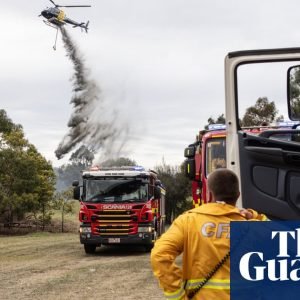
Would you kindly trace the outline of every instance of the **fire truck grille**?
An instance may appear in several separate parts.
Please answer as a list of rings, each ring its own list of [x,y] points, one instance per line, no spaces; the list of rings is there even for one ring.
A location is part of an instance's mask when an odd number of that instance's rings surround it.
[[[109,215],[129,215],[135,212],[131,211],[132,210],[102,210],[104,211],[98,210],[100,211],[95,211],[95,215],[96,214],[100,216]]]
[[[99,235],[106,236],[104,235],[110,236],[114,236],[127,235],[133,233],[135,225],[132,223],[137,221],[137,217],[134,211],[128,210],[107,210],[103,211],[97,211],[92,217],[92,221],[96,224],[95,229],[95,233]]]

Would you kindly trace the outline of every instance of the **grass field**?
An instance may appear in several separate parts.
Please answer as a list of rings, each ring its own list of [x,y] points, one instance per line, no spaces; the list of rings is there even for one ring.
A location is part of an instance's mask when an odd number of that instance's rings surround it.
[[[164,299],[150,268],[149,253],[145,253],[143,247],[101,247],[93,256],[87,256],[84,252],[83,247],[79,242],[78,234],[72,233],[57,234],[51,233],[37,233],[29,235],[6,237],[0,235],[0,299],[100,299],[104,300],[121,299]]]

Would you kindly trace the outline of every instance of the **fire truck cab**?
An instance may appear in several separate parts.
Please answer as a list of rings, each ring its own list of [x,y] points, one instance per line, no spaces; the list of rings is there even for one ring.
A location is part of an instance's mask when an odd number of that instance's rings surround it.
[[[79,214],[80,226],[80,241],[84,246],[85,252],[88,254],[95,252],[96,248],[102,245],[134,244],[143,245],[148,251],[152,248],[154,241],[165,231],[165,191],[161,183],[157,177],[157,173],[151,170],[147,171],[142,167],[138,166],[105,168],[93,167],[89,170],[83,172],[82,181],[82,186],[79,186],[79,181],[73,181],[74,191],[74,199],[80,200],[80,210]]]
[[[210,202],[209,194],[207,188],[207,179],[210,173],[219,168],[226,168],[227,164],[226,157],[226,124],[210,124],[207,130],[200,131],[196,138],[196,142],[190,145],[185,149],[184,154],[186,159],[184,163],[185,174],[192,182],[192,190],[193,206],[197,207],[202,204]],[[290,138],[291,134],[285,132],[290,132],[291,128],[300,122],[288,122],[280,121],[282,122],[277,122],[271,126],[266,126],[244,127],[242,129],[245,134],[250,134],[254,136],[258,135],[262,136],[268,134],[269,132],[273,132],[273,139],[276,139],[284,141]]]
[[[184,154],[186,158],[185,163],[184,161],[185,174],[192,182],[192,190],[193,206],[196,207],[205,203],[210,202],[209,195],[207,191],[207,178],[210,173],[216,169],[221,167],[226,168],[226,154],[225,125],[219,124],[213,124],[215,125],[210,125],[208,130],[200,131],[196,138],[196,142],[190,145],[185,149]]]

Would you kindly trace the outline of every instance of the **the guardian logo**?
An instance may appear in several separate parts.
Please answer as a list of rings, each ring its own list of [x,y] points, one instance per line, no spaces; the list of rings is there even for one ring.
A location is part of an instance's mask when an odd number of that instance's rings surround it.
[[[251,299],[270,299],[274,300],[279,299],[300,299],[300,222],[296,221],[290,222],[283,221],[279,222],[269,221],[271,222],[230,222],[231,253],[230,268],[231,292],[231,300],[240,299],[244,300]]]
[[[239,266],[240,272],[243,277],[247,280],[254,281],[264,280],[267,275],[268,280],[275,281],[283,281],[288,280],[299,281],[300,279],[300,228],[298,228],[294,231],[271,231],[271,240],[278,236],[278,253],[274,259],[264,260],[264,252],[249,252],[243,255],[240,261]],[[297,251],[296,256],[293,254],[290,255],[288,250],[289,248],[289,235],[293,239],[296,244]],[[262,265],[251,266],[250,261],[256,255]],[[253,278],[250,274],[250,268],[252,268],[255,270]],[[290,259],[291,257],[295,257],[294,259]]]

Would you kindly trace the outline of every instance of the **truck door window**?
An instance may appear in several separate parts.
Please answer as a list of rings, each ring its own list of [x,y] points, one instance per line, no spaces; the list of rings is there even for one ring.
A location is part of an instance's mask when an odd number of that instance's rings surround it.
[[[298,68],[300,56],[296,51],[287,51],[283,50],[273,50],[245,52],[240,55],[229,57],[226,61],[226,72],[229,76],[226,85],[226,119],[228,126],[226,139],[231,151],[227,152],[228,165],[240,178],[241,195],[237,205],[241,207],[250,207],[269,216],[270,219],[295,220],[299,219],[300,213],[299,197],[300,157],[299,131],[295,127],[299,124],[298,111],[299,98]]]
[[[268,125],[266,126],[275,125],[276,121],[290,121],[287,102],[287,70],[291,70],[290,75],[293,79],[298,69],[290,67],[298,63],[294,61],[290,62],[265,62],[240,65],[237,69],[238,113],[237,120],[242,120],[242,127]],[[298,93],[295,97],[295,93],[291,93],[291,103],[295,103]],[[293,83],[292,78],[289,82]],[[297,84],[294,90],[298,88]]]
[[[300,66],[296,65],[289,68],[288,73],[288,103],[289,113],[292,120],[299,120],[300,118]]]
[[[206,166],[206,176],[207,176],[216,169],[221,168],[225,168],[226,166],[226,146],[225,137],[223,138],[214,138],[207,141],[206,146],[206,162],[205,160]]]

